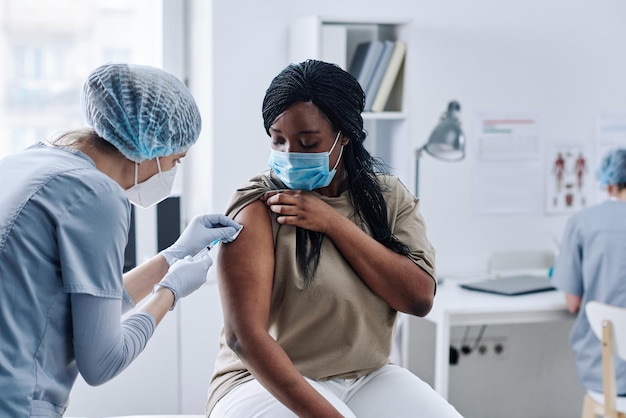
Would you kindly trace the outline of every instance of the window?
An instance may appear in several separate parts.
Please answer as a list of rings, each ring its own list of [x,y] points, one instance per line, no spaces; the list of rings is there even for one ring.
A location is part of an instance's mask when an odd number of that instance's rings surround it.
[[[154,0],[65,0],[57,1],[35,0],[0,0],[0,7],[5,14],[0,23],[0,47],[5,51],[0,76],[0,134],[3,139],[0,143],[0,158],[67,130],[83,126],[80,108],[80,95],[84,79],[92,69],[106,62],[125,62],[158,66],[163,66],[162,39],[162,3]]]

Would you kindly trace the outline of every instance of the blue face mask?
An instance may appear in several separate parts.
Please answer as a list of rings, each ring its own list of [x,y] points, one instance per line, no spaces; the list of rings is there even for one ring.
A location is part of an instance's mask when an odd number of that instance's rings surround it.
[[[319,153],[307,153],[283,152],[272,150],[269,159],[269,165],[278,177],[288,188],[296,190],[304,190],[309,191],[328,186],[331,182],[336,172],[336,168],[341,158],[343,150],[343,145],[341,145],[340,153],[336,163],[332,170],[329,171],[329,157],[337,143],[340,133],[339,131],[330,151]]]

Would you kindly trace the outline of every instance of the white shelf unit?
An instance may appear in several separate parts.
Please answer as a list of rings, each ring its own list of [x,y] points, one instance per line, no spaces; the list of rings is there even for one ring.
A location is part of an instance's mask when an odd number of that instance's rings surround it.
[[[317,59],[334,63],[347,71],[359,43],[376,40],[401,40],[407,43],[407,56],[411,50],[408,43],[409,21],[404,20],[357,19],[315,16],[308,16],[295,20],[290,26],[289,49],[289,62],[296,63],[309,59]],[[413,153],[409,152],[411,145],[406,108],[405,79],[407,58],[406,55],[384,111],[380,112],[363,112],[364,128],[368,133],[365,144],[371,154],[380,158],[390,167],[390,171],[401,179],[407,187],[411,187],[410,177],[413,160]],[[408,343],[409,323],[404,314],[399,314],[392,356],[392,360],[404,366],[408,365]]]
[[[407,31],[408,21],[398,21],[356,20],[337,18],[327,18],[319,16],[307,16],[296,20],[290,25],[289,58],[290,62],[300,62],[309,58],[317,59],[338,64],[343,69],[348,70],[356,49],[359,43],[377,40],[405,40]],[[402,118],[404,83],[404,64],[395,83],[385,110],[381,112],[368,113],[368,119],[387,118],[386,113],[401,113],[396,118]]]
[[[294,20],[290,25],[289,48],[289,62],[295,63],[310,59],[316,59],[335,63],[347,71],[359,43],[376,40],[402,40],[407,42],[407,56],[410,50],[408,43],[409,20],[354,19],[350,18],[315,16],[307,16]],[[407,57],[405,57],[384,112],[363,112],[364,125],[368,135],[365,142],[367,149],[374,155],[381,158],[390,168],[391,172],[401,178],[406,185],[410,187],[411,161],[408,151],[410,146],[405,88],[405,78]]]

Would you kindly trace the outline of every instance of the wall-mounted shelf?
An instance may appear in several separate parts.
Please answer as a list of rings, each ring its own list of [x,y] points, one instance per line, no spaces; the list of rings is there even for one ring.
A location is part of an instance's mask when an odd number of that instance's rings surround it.
[[[383,112],[362,112],[362,116],[364,120],[402,120],[406,118],[406,113],[401,111],[387,111]]]
[[[349,70],[352,61],[357,47],[360,43],[378,40],[405,40],[408,21],[376,20],[358,20],[316,16],[309,16],[298,19],[290,25],[290,39],[289,58],[290,62],[300,62],[306,59],[312,58],[335,63],[345,70]],[[375,113],[400,112],[404,109],[403,103],[404,93],[404,64],[400,69],[383,112],[371,112]],[[372,115],[367,119],[374,119],[377,117]],[[389,118],[397,118],[396,115]]]
[[[404,41],[407,47],[405,55],[409,55],[408,35],[409,21],[400,19],[396,20],[384,19],[359,19],[325,16],[308,16],[297,19],[290,24],[289,50],[289,62],[294,63],[301,62],[307,59],[318,59],[336,64],[348,71],[358,45],[363,42],[382,40]],[[365,145],[372,154],[383,159],[390,167],[392,172],[400,177],[406,184],[410,184],[412,157],[406,151],[410,147],[405,88],[406,70],[406,56],[403,60],[383,111],[362,113],[365,128],[368,134]]]

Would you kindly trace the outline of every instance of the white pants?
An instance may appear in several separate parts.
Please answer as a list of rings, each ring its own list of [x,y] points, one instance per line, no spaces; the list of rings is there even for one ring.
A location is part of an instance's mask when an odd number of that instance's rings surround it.
[[[409,371],[396,365],[387,365],[365,376],[355,379],[337,379],[329,381],[306,380],[347,418],[457,418],[462,417],[448,402],[434,391],[431,387]],[[297,416],[277,400],[255,379],[238,386],[221,399],[215,406],[209,418],[292,418]]]

